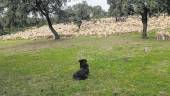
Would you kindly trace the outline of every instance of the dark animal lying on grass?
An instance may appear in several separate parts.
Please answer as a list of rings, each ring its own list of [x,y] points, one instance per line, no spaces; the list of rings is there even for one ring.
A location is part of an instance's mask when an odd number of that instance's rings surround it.
[[[80,61],[79,59],[80,66],[80,70],[73,74],[73,79],[78,80],[84,80],[88,78],[89,70],[89,65],[87,64],[87,60],[85,59],[81,59]]]

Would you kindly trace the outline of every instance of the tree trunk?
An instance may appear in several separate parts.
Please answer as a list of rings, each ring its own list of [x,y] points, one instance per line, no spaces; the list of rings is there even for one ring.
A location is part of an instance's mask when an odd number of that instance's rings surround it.
[[[50,18],[48,14],[45,15],[45,16],[47,20],[49,28],[54,35],[55,39],[55,40],[60,39],[60,36],[59,35],[55,30],[52,25]]]
[[[143,29],[142,38],[147,39],[148,38],[147,31],[147,22],[144,22],[143,25]]]
[[[35,0],[36,2],[36,6],[39,11],[45,16],[48,23],[49,28],[53,34],[55,38],[55,40],[60,39],[60,36],[59,35],[55,30],[52,25],[52,23],[50,19],[49,14],[47,11],[47,10],[41,8],[42,2],[42,0]]]
[[[169,17],[170,15],[170,0],[167,0],[167,11]]]
[[[148,9],[146,8],[142,9],[144,10],[142,14],[141,12],[142,17],[143,29],[142,37],[143,39],[147,39],[148,37],[147,31],[148,21]]]
[[[115,20],[116,18],[116,22],[118,22],[118,17],[116,15]]]

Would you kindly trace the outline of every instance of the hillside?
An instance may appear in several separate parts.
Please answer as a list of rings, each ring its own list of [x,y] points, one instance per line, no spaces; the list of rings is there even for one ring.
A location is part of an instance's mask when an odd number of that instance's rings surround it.
[[[100,37],[102,36],[106,36],[114,34],[134,32],[141,32],[142,28],[142,24],[140,18],[134,17],[129,17],[126,22],[117,22],[117,24],[113,18],[103,18],[99,20],[84,21],[82,25],[80,30],[78,30],[77,26],[73,24],[59,24],[53,26],[62,37],[67,37],[85,35],[96,35]],[[30,29],[26,30],[22,32],[17,32],[16,34],[12,34],[3,36],[0,36],[0,39],[5,40],[25,39],[32,39],[47,38],[51,38],[52,36],[52,34],[48,28],[48,26],[46,25],[39,28],[34,27]],[[167,29],[170,25],[170,17],[167,17],[161,16],[158,18],[154,17],[149,20],[149,26],[148,30],[159,29]]]

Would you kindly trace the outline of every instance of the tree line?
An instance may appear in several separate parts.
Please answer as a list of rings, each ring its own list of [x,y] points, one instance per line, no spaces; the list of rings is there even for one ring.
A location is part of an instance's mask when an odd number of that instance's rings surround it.
[[[105,16],[107,12],[104,11],[101,7],[102,6],[95,6],[93,7],[88,5],[85,1],[81,3],[71,6],[65,7],[64,5],[69,1],[65,0],[0,0],[1,4],[0,5],[0,35],[2,35],[6,34],[11,31],[13,31],[17,28],[23,28],[33,26],[40,26],[46,24],[48,24],[49,28],[54,35],[55,37],[55,39],[59,39],[60,37],[58,33],[53,27],[53,23],[68,23],[73,21],[76,24],[80,27],[81,25],[81,20],[89,20],[92,18],[101,18]]]
[[[159,16],[161,14],[165,14],[170,15],[170,0],[107,0],[107,2],[110,6],[109,11],[107,12],[102,9],[101,6],[89,6],[85,0],[81,3],[77,4],[73,6],[65,6],[67,2],[70,2],[67,0],[0,0],[0,35],[7,34],[8,30],[10,31],[15,29],[18,28],[25,28],[25,27],[48,24],[49,28],[54,35],[56,40],[57,39],[61,38],[60,37],[58,33],[53,27],[53,23],[68,23],[73,21],[80,28],[82,22],[80,21],[85,20],[89,20],[92,18],[97,18],[97,19],[105,17],[115,17],[117,22],[118,21],[125,17],[128,18],[128,16],[132,15],[136,15],[141,16],[141,21],[143,24],[143,32],[142,37],[144,38],[148,38],[147,32],[147,28],[149,17],[155,16]]]

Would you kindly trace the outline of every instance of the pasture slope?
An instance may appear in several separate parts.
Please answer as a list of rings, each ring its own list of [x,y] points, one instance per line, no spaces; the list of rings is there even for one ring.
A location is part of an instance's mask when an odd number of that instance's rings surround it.
[[[139,33],[128,33],[119,35],[111,36],[107,38],[99,38],[95,36],[77,37],[78,38],[63,39],[55,41],[49,40],[42,40],[32,41],[28,40],[10,41],[0,41],[0,96],[169,96],[170,94],[170,41],[157,41],[153,38],[145,40],[141,39]],[[90,75],[88,80],[84,81],[75,81],[72,79],[72,75],[79,67],[78,63],[77,61],[81,58],[87,58],[89,62],[90,66]],[[151,32],[150,36],[152,37],[155,35]]]

